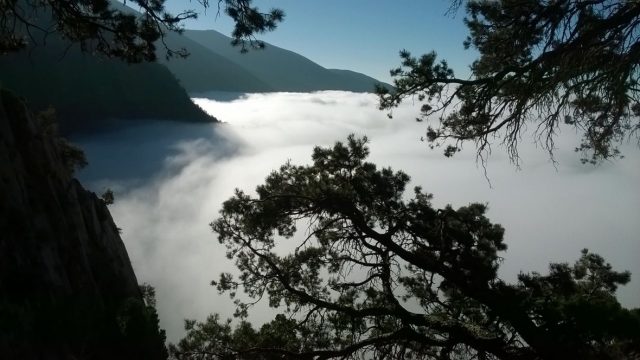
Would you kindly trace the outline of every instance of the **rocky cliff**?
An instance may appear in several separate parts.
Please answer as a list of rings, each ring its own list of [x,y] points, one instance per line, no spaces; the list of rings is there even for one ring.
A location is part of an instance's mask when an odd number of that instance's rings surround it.
[[[81,152],[56,135],[55,127],[42,116],[32,115],[21,100],[6,91],[0,91],[0,359],[160,359],[166,357],[163,332],[158,330],[156,311],[145,303],[125,248],[104,201],[85,189],[73,177],[74,167],[82,162]]]

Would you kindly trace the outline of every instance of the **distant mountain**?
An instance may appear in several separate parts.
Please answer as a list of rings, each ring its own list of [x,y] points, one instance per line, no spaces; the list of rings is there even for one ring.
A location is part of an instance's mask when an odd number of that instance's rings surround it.
[[[172,49],[186,48],[190,54],[187,58],[175,58],[167,59],[162,52],[166,49],[158,46],[158,61],[170,70],[188,92],[194,93],[212,91],[210,90],[237,92],[264,92],[275,91],[275,89],[242,66],[188,38],[175,33],[168,33],[165,39],[166,44]]]
[[[341,90],[359,92],[369,92],[374,90],[375,84],[381,83],[374,78],[352,71],[327,69],[296,53],[270,44],[263,50],[253,50],[243,54],[239,48],[231,45],[231,38],[212,30],[201,31],[197,30],[186,30],[182,36],[172,34],[170,45],[176,47],[185,47],[192,55],[185,61],[176,59],[163,63],[176,75],[188,92],[219,91],[229,90],[231,87],[226,79],[217,81],[218,73],[228,74],[241,75],[234,84],[237,88],[230,91],[264,92],[269,91],[293,91],[302,92],[324,90]],[[254,78],[253,83],[247,73]],[[232,67],[229,63],[237,65]],[[246,70],[241,72],[238,68]],[[200,46],[194,46],[194,42]],[[203,48],[209,52],[203,52]]]
[[[343,79],[347,81],[356,82],[367,84],[373,81],[375,84],[379,84],[390,89],[393,87],[389,84],[383,83],[373,78],[358,72],[353,71],[349,70],[337,69],[327,69],[331,72],[339,76]]]
[[[36,45],[16,53],[3,54],[0,58],[0,88],[7,88],[25,98],[34,110],[43,110],[49,107],[55,108],[62,133],[68,135],[72,133],[101,131],[122,126],[122,120],[155,119],[178,120],[188,122],[209,122],[216,121],[191,101],[189,96],[169,70],[161,64],[150,63],[131,65],[118,60],[99,57],[81,51],[77,45],[70,47],[68,42],[55,34],[49,34],[45,44]]]
[[[234,92],[259,92],[288,91],[303,92],[325,90],[341,90],[359,92],[372,92],[377,84],[392,87],[371,77],[352,71],[327,69],[297,53],[270,44],[263,50],[254,50],[242,54],[239,48],[231,45],[231,38],[213,30],[187,30],[180,34],[168,32],[164,40],[165,44],[157,44],[158,61],[168,67],[189,93],[199,93],[219,91]],[[165,59],[165,45],[172,49],[185,49],[191,54],[185,59],[177,58]],[[117,1],[112,1],[111,5],[115,9],[126,12],[140,14],[133,9]]]
[[[48,36],[45,45],[33,46],[22,51],[0,56],[0,88],[7,88],[24,97],[34,109],[56,108],[62,134],[99,131],[123,126],[122,121],[141,119],[162,119],[192,122],[217,121],[191,102],[188,94],[216,91],[235,92],[249,92],[341,90],[360,92],[372,92],[378,81],[360,73],[344,70],[327,69],[296,53],[268,44],[266,49],[252,51],[242,54],[237,47],[232,47],[230,38],[212,30],[203,31],[187,30],[183,35],[169,32],[163,41],[172,49],[185,48],[191,54],[187,59],[174,58],[166,59],[163,45],[158,43],[158,63],[150,63],[131,65],[116,59],[107,59],[82,52],[77,44],[69,47],[69,43],[54,33]],[[113,6],[124,11],[136,11],[114,1]]]
[[[264,92],[273,91],[274,89],[238,64],[210,50],[189,38],[165,29],[166,33],[163,41],[156,44],[157,62],[166,66],[179,81],[181,86],[189,92],[194,93],[207,92],[212,90],[230,92]],[[120,2],[111,0],[111,7],[116,10],[136,15],[141,15],[138,11]],[[174,57],[167,59],[166,54],[166,48],[176,50],[184,48],[191,54],[186,58]]]

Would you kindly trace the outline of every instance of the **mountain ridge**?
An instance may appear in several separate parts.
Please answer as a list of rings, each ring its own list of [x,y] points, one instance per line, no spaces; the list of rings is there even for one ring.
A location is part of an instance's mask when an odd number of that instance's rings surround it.
[[[168,33],[165,38],[165,42],[169,48],[185,47],[190,53],[187,58],[174,58],[168,59],[162,56],[158,56],[158,62],[167,68],[176,77],[183,88],[189,92],[203,92],[210,91],[213,85],[217,91],[268,92],[274,89],[256,77],[249,71],[222,56],[211,51],[195,41],[175,33]]]
[[[62,38],[50,35],[45,45],[33,45],[22,51],[0,56],[0,87],[9,89],[25,98],[33,109],[42,110],[53,107],[58,115],[61,131],[65,135],[84,133],[114,129],[126,124],[128,120],[153,119],[176,120],[187,122],[215,122],[216,119],[207,114],[190,100],[189,96],[172,73],[164,66],[156,63],[128,64],[122,61],[93,56],[82,51],[77,46],[69,47]]]
[[[271,87],[275,91],[284,91],[303,92],[327,90],[339,90],[359,92],[373,92],[377,83],[390,88],[390,85],[358,72],[350,70],[327,69],[298,53],[268,43],[264,49],[252,50],[246,53],[241,53],[239,48],[231,45],[231,38],[214,30],[185,30],[181,37],[197,43],[211,52],[237,64]],[[182,80],[174,62],[164,63],[178,78]],[[183,83],[188,92],[202,92],[203,88],[193,89],[189,84]],[[211,88],[203,90],[208,91],[216,91],[223,90],[212,84]],[[192,53],[190,57],[195,57]]]

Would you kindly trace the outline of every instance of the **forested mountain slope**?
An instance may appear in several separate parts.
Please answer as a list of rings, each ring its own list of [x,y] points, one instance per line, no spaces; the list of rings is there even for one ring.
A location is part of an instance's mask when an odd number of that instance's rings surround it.
[[[52,34],[47,38],[46,45],[38,44],[20,52],[7,54],[0,57],[0,87],[10,89],[27,100],[32,108],[39,110],[52,107],[56,110],[63,134],[99,131],[121,126],[120,120],[149,119],[167,119],[191,122],[216,121],[191,102],[187,93],[168,69],[160,64],[148,63],[131,65],[119,60],[101,58],[81,51],[77,45],[70,47],[61,39]]]
[[[164,48],[159,46],[158,53],[158,60],[170,70],[188,92],[193,93],[204,92],[213,90],[218,91],[241,92],[264,92],[275,91],[274,87],[259,78],[246,68],[186,37],[175,33],[168,33],[165,40],[166,44],[172,49],[184,48],[190,53],[187,58],[174,57],[167,59],[163,52]]]

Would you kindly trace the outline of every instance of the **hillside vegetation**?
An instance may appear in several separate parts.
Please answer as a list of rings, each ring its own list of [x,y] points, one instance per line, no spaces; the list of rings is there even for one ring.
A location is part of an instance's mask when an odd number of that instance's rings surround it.
[[[21,52],[0,56],[0,86],[10,89],[26,99],[34,109],[39,110],[51,107],[55,108],[63,133],[91,132],[114,128],[121,120],[144,119],[167,119],[191,122],[206,122],[215,120],[194,104],[175,78],[163,65],[151,63],[137,64],[127,64],[121,61],[96,57],[82,52],[76,47],[67,48],[60,39],[50,36],[45,46],[34,46]]]

